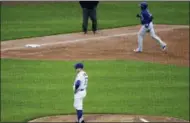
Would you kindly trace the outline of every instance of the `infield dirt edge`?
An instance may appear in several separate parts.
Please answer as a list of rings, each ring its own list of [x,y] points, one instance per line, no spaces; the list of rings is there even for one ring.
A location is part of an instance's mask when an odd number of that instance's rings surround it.
[[[85,121],[88,122],[190,122],[185,120],[176,118],[163,116],[157,116],[139,115],[135,115],[117,114],[85,114],[84,117]],[[76,115],[72,114],[68,114],[70,115],[61,115],[47,116],[38,118],[31,120],[28,121],[29,123],[34,122],[75,122],[76,120]]]

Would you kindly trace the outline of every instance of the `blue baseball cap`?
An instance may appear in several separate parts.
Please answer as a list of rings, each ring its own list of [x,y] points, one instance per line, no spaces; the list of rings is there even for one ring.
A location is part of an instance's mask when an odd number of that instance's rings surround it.
[[[82,70],[84,67],[85,66],[81,63],[76,63],[74,67],[75,67],[75,69],[81,68]]]
[[[145,2],[141,2],[139,5],[142,9],[146,9],[148,6],[149,5]]]

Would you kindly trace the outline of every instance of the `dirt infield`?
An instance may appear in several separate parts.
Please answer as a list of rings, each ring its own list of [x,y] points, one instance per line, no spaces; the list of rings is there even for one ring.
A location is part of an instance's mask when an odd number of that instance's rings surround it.
[[[163,53],[159,45],[150,36],[146,35],[144,41],[144,49],[143,53],[136,54],[132,51],[137,47],[137,33],[140,27],[141,26],[135,26],[119,28],[99,31],[98,34],[94,35],[90,32],[87,36],[82,33],[78,33],[59,35],[40,37],[16,40],[1,42],[1,58],[29,59],[40,59],[63,60],[104,60],[109,59],[132,60],[136,60],[152,62],[156,62],[166,64],[173,64],[185,66],[189,66],[189,26],[159,25],[155,25],[155,29],[157,33],[161,38],[163,40],[168,44],[168,48],[167,53]],[[27,44],[39,44],[42,46],[39,48],[26,48],[25,45]]]
[[[86,122],[189,122],[184,120],[169,117],[153,116],[137,115],[133,115],[115,114],[87,114],[89,115],[85,115],[84,118]],[[59,115],[55,116],[50,116],[38,118],[30,121],[28,122],[75,122],[76,120],[76,115]]]

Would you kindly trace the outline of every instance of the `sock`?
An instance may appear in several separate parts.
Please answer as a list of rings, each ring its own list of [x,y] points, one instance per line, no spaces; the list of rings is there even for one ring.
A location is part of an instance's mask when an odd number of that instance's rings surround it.
[[[77,114],[78,122],[81,123],[83,119],[83,111],[81,110],[77,110]]]

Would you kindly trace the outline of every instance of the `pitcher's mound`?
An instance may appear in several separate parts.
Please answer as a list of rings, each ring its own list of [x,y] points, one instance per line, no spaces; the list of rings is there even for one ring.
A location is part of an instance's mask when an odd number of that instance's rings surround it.
[[[89,115],[84,115],[84,118],[86,122],[190,122],[188,121],[187,121],[180,119],[170,117],[154,116],[137,115],[133,115],[115,114],[87,114]],[[76,115],[58,115],[56,116],[50,116],[39,118],[29,121],[30,122],[76,122]]]

